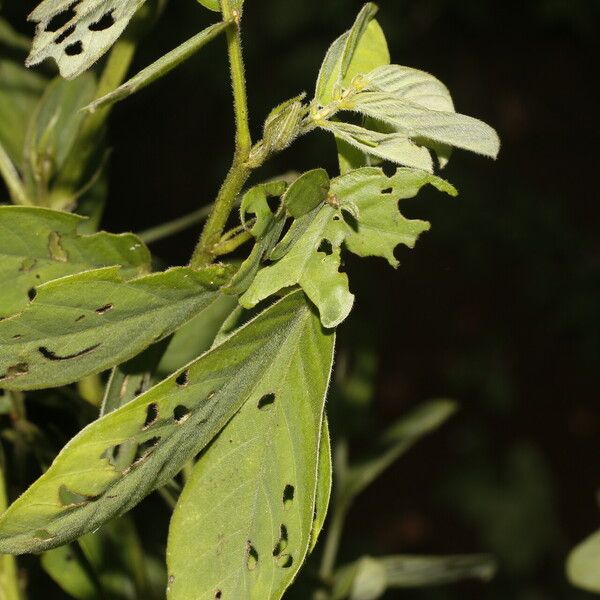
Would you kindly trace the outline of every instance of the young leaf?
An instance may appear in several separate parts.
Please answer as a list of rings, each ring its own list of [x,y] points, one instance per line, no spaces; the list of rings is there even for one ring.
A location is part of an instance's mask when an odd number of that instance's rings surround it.
[[[315,510],[310,539],[309,553],[313,551],[317,543],[326,519],[331,496],[333,480],[332,473],[333,469],[332,465],[331,446],[331,442],[328,421],[326,415],[323,422],[323,427],[319,449],[319,456],[318,477],[316,495]]]
[[[346,105],[348,109],[358,112],[392,126],[400,133],[427,146],[427,140],[467,150],[496,159],[499,150],[499,139],[495,131],[488,125],[471,117],[453,112],[430,109],[423,105],[383,92],[362,91],[355,95]]]
[[[46,79],[42,76],[26,69],[21,65],[5,59],[0,59],[0,146],[4,147],[12,162],[17,166],[22,167],[25,136],[30,119],[47,83]]]
[[[378,23],[373,18],[378,9],[373,3],[367,3],[360,12],[352,28],[336,40],[329,49],[320,70],[316,86],[315,99],[322,107],[333,102],[342,87],[347,87],[352,80],[357,74],[369,72],[382,65],[389,64],[390,57],[385,36]]]
[[[117,268],[108,268],[85,272],[49,282],[37,288],[37,293],[24,311],[0,322],[0,340],[3,350],[0,360],[0,385],[8,389],[34,389],[57,386],[76,381],[87,375],[99,372],[131,358],[153,343],[167,336],[191,318],[211,305],[219,295],[218,288],[227,278],[228,270],[217,266],[198,271],[182,267],[125,281]]]
[[[248,400],[200,459],[182,493],[171,523],[167,554],[169,585],[167,596],[170,600],[186,600],[191,597],[278,600],[298,572],[307,553],[313,528],[319,452],[325,396],[332,364],[334,335],[323,330],[317,318],[310,318],[292,333],[293,337],[271,364],[266,365]]]
[[[198,2],[210,10],[217,12],[220,12],[221,8],[220,4],[220,0],[198,0]],[[238,10],[239,11],[243,8],[244,0],[230,0],[230,4],[234,10]]]
[[[90,112],[94,112],[100,108],[112,105],[134,94],[167,74],[192,56],[226,29],[231,24],[227,22],[213,24],[163,56],[113,91],[90,103],[86,108]]]
[[[578,545],[571,553],[567,562],[567,575],[571,583],[580,588],[593,593],[600,593],[600,529]]]
[[[326,232],[336,213],[336,209],[329,205],[324,205],[315,209],[296,221],[286,236],[274,250],[270,258],[277,256],[278,249],[290,245],[289,251],[278,261],[261,269],[248,289],[240,298],[240,304],[246,308],[251,308],[261,301],[282,289],[296,285],[300,285],[314,304],[318,307],[324,327],[334,327],[347,317],[353,305],[354,297],[348,290],[348,276],[344,273],[340,273],[340,247],[333,248],[329,255],[319,249],[321,242],[326,236]]]
[[[340,493],[348,499],[352,499],[363,491],[367,487],[401,456],[423,437],[434,431],[447,421],[457,409],[456,403],[448,400],[434,400],[419,406],[393,426],[384,435],[381,446],[373,457],[355,465],[349,467]]]
[[[61,169],[74,145],[85,117],[81,110],[93,97],[96,89],[96,79],[93,74],[87,73],[73,81],[66,81],[59,77],[55,78],[46,89],[30,121],[24,148],[24,165],[25,179],[33,193],[38,195],[41,205],[52,177]]]
[[[41,208],[27,207],[0,206],[0,318],[5,318],[26,307],[37,286],[54,279],[92,269],[108,266],[122,265],[121,276],[127,278],[147,272],[150,266],[150,253],[137,237],[131,234],[114,235],[103,232],[87,235],[77,233],[86,220],[73,214]]]
[[[113,44],[119,37],[137,10],[146,0],[45,0],[30,14],[29,19],[37,23],[36,32],[31,52],[26,62],[27,66],[35,65],[48,58],[54,59],[63,77],[71,79],[79,75],[99,59]]]
[[[324,327],[335,327],[347,317],[352,307],[353,297],[349,291],[347,275],[339,272],[341,245],[344,241],[349,250],[361,256],[383,256],[395,267],[398,263],[393,253],[396,246],[401,243],[413,247],[420,233],[428,229],[429,224],[422,221],[405,219],[397,210],[398,200],[414,196],[424,184],[431,183],[441,190],[455,194],[455,189],[443,180],[418,170],[401,169],[388,178],[380,168],[365,168],[351,172],[332,181],[328,201],[295,221],[286,235],[268,257],[275,262],[261,269],[250,286],[240,299],[240,305],[250,308],[281,289],[299,284],[319,310]]]
[[[433,162],[428,150],[415,144],[405,133],[384,133],[367,129],[357,125],[336,121],[318,121],[318,126],[323,129],[329,131],[344,142],[366,155],[371,155],[397,164],[424,170],[433,173]]]
[[[300,350],[316,337],[321,340],[320,348],[333,344],[333,334],[322,334],[319,322],[302,293],[296,292],[285,297],[219,345],[182,370],[121,408],[92,423],[68,443],[45,474],[16,501],[0,519],[0,553],[37,552],[61,545],[97,528],[110,519],[129,510],[150,492],[168,482],[187,462],[204,448],[246,402],[255,407],[264,394],[256,391],[266,389],[265,382],[277,382],[284,377],[291,365],[309,367],[316,377],[324,367],[316,362],[320,354],[306,356]],[[287,391],[294,394],[313,394],[311,388],[288,386]],[[135,455],[128,454],[128,445],[138,446]],[[290,377],[299,372],[292,369]]]
[[[325,201],[329,192],[330,186],[330,180],[326,170],[319,168],[307,172],[303,174],[294,181],[287,190],[282,199],[284,205],[291,216],[295,218],[299,218],[314,209]]]

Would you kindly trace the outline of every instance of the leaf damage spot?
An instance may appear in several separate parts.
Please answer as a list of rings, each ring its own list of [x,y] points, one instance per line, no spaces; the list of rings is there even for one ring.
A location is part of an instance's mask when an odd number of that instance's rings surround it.
[[[83,356],[92,352],[98,348],[101,344],[99,343],[97,344],[73,354],[69,355],[59,355],[45,347],[39,347],[38,350],[42,355],[45,358],[52,361],[58,361],[71,360]]]
[[[112,310],[113,310],[114,306],[112,303],[109,303],[96,309],[95,312],[99,315],[103,315]]]
[[[29,301],[32,302],[35,298],[37,295],[37,289],[36,291],[35,287],[31,287],[28,291],[27,293]]]
[[[52,32],[52,33],[57,31],[69,23],[76,15],[76,7],[80,4],[81,0],[77,0],[68,7],[55,15],[50,19],[45,28],[45,32]]]
[[[44,530],[39,530],[34,533],[33,536],[36,539],[46,542],[50,541],[56,537],[55,535],[51,533],[47,530],[43,529]]]
[[[278,557],[287,549],[288,545],[288,533],[287,528],[284,523],[280,527],[280,534],[279,539],[275,545],[273,551],[273,556]]]
[[[156,423],[159,417],[159,411],[157,403],[150,403],[146,409],[146,418],[142,430],[146,430]]]
[[[288,568],[292,566],[293,562],[293,557],[289,554],[285,553],[278,556],[275,561],[277,566],[281,568]]]
[[[249,539],[246,543],[246,566],[249,571],[254,571],[258,567],[259,557],[258,552],[252,544]]]
[[[393,188],[391,187],[389,187],[384,189],[380,192],[383,194],[388,195],[393,193]]]
[[[189,419],[191,415],[191,411],[185,405],[179,405],[175,407],[173,413],[173,417],[175,421],[179,424],[183,423]]]
[[[276,399],[275,394],[271,393],[265,395],[263,395],[261,399],[259,401],[257,405],[258,409],[261,410],[265,409],[273,405]]]
[[[21,264],[19,268],[19,272],[30,272],[35,267],[37,263],[37,259],[29,258],[25,258]]]
[[[284,489],[283,494],[283,505],[285,510],[289,510],[293,503],[295,493],[295,489],[293,485],[287,484]]]
[[[24,375],[28,374],[29,370],[28,364],[24,362],[21,362],[11,366],[7,369],[5,374],[0,376],[0,382],[4,381],[8,381]]]
[[[81,506],[98,499],[98,496],[86,495],[71,490],[64,484],[59,487],[59,500],[64,507],[72,508]]]
[[[214,596],[215,600],[218,600],[222,598],[222,591],[220,590],[216,590]]]
[[[104,31],[111,28],[115,22],[113,15],[113,11],[111,10],[106,13],[97,21],[89,25],[88,29],[95,32]]]
[[[54,43],[58,45],[60,44],[68,38],[74,33],[76,29],[76,25],[72,25],[64,30],[64,31],[55,38]]]
[[[75,56],[79,55],[83,53],[83,44],[81,40],[72,43],[65,47],[65,54],[68,56]]]
[[[69,257],[68,258],[68,254],[62,246],[61,240],[61,236],[57,231],[52,231],[49,235],[49,239],[48,246],[49,254],[51,259],[60,262],[67,262]]]
[[[189,370],[185,370],[177,376],[176,380],[175,380],[177,385],[181,388],[185,388],[189,383]]]

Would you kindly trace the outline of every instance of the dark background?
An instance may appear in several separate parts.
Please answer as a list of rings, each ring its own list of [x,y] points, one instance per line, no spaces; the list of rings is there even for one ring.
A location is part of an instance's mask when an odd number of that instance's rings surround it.
[[[413,251],[398,250],[402,265],[395,273],[381,260],[349,260],[347,267],[358,303],[352,317],[341,329],[340,352],[373,351],[378,359],[372,404],[348,407],[356,455],[385,426],[422,400],[438,396],[457,398],[463,408],[450,424],[415,448],[356,502],[343,543],[342,558],[350,560],[363,554],[491,552],[499,556],[500,572],[494,583],[423,592],[391,593],[386,598],[442,599],[475,598],[531,600],[592,598],[569,587],[564,578],[564,561],[569,548],[600,525],[596,493],[600,486],[598,383],[600,351],[600,241],[598,237],[597,144],[599,137],[596,88],[600,3],[590,0],[460,0],[380,0],[380,21],[388,37],[393,61],[432,72],[449,86],[459,111],[485,120],[497,129],[504,145],[497,163],[457,151],[443,174],[462,192],[455,200],[429,190],[404,205],[404,214],[429,219],[433,226]],[[181,215],[211,201],[230,163],[233,136],[229,86],[223,43],[220,39],[163,81],[116,108],[111,127],[110,195],[103,226],[113,231],[138,230]],[[310,94],[322,58],[330,42],[349,26],[362,3],[350,0],[246,0],[245,45],[254,133],[258,137],[262,121],[272,106],[306,89]],[[138,70],[215,19],[191,0],[174,0],[140,49],[133,70]],[[336,168],[334,143],[326,135],[312,134],[263,168],[260,177],[325,165],[333,175]],[[170,264],[185,263],[199,234],[197,228],[152,248]]]

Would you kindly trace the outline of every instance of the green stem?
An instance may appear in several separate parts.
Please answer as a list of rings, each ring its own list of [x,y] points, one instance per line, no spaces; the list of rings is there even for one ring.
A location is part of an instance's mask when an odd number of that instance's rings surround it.
[[[15,557],[11,555],[0,555],[0,597],[3,600],[21,600],[22,597],[19,585],[17,565]],[[4,456],[1,444],[0,447],[0,513],[4,512],[8,506],[7,496],[5,486],[5,479]]]
[[[149,244],[158,241],[176,234],[206,219],[214,206],[211,204],[174,220],[140,232],[138,236],[144,243]]]
[[[4,180],[8,189],[12,201],[16,204],[32,206],[34,204],[29,198],[26,192],[25,188],[16,168],[1,143],[0,146],[0,174]]]
[[[206,223],[198,244],[193,254],[190,264],[195,269],[209,264],[214,258],[213,249],[219,242],[238,195],[249,178],[252,171],[247,163],[252,147],[252,142],[249,125],[246,85],[241,38],[240,13],[232,8],[230,0],[221,0],[221,7],[223,20],[233,20],[235,25],[226,30],[229,60],[234,102],[234,110],[236,129],[234,158],[233,163],[216,199],[213,210]]]

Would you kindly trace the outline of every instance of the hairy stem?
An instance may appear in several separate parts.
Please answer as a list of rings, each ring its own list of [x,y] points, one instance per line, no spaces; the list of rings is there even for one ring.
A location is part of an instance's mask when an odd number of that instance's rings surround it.
[[[213,249],[219,242],[238,195],[247,181],[252,171],[246,164],[248,160],[252,146],[249,124],[246,84],[242,52],[240,17],[240,13],[231,7],[231,0],[221,0],[221,5],[223,20],[234,20],[234,26],[227,29],[226,33],[234,103],[234,111],[236,128],[235,145],[235,151],[232,165],[215,201],[214,208],[207,221],[190,263],[192,267],[198,268],[210,263],[214,257]]]

